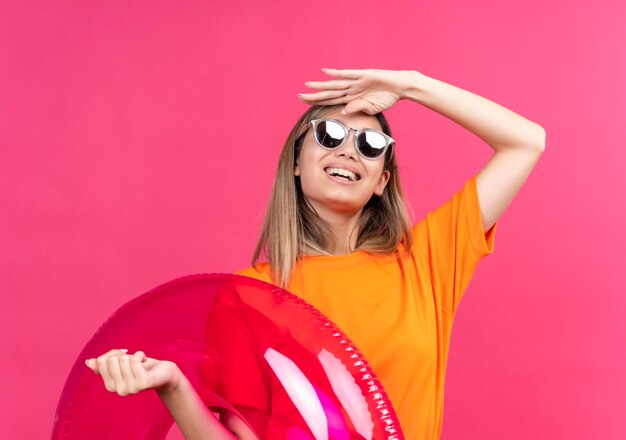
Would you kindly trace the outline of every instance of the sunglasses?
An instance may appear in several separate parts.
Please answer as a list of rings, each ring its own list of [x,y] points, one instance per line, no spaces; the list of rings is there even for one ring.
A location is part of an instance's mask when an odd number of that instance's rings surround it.
[[[350,129],[355,131],[354,141],[356,149],[361,156],[369,160],[375,160],[383,156],[388,148],[395,144],[394,139],[382,132],[377,130],[368,128],[360,130],[346,127],[342,122],[334,119],[316,119],[311,121],[316,142],[323,148],[331,150],[338,148],[345,142],[348,137]]]

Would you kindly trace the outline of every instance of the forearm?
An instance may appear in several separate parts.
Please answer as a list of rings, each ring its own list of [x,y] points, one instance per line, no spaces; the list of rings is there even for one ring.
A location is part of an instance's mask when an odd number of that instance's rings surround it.
[[[186,377],[181,372],[180,379],[176,386],[157,390],[158,395],[166,406],[184,436],[186,440],[237,440],[237,437],[221,424],[211,412],[204,404]]]
[[[402,98],[411,100],[441,114],[457,123],[482,139],[496,151],[522,148],[543,151],[545,144],[545,131],[541,126],[492,101],[457,87],[427,76],[415,71],[411,76],[411,80]]]

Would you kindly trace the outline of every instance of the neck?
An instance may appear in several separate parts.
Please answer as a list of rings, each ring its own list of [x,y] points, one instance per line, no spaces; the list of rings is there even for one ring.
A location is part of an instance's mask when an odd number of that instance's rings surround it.
[[[315,207],[317,213],[328,225],[333,236],[334,242],[334,246],[333,255],[345,255],[353,252],[356,245],[358,230],[358,223],[362,210],[355,212],[337,212],[322,206],[323,207]]]

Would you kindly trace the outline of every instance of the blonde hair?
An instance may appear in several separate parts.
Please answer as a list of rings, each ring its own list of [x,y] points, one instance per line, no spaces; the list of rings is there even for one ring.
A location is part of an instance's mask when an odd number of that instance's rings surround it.
[[[286,289],[289,283],[291,273],[299,258],[308,255],[330,255],[334,248],[333,236],[327,224],[319,217],[303,194],[300,184],[300,178],[294,175],[294,168],[299,155],[304,137],[310,126],[310,120],[321,118],[344,106],[344,104],[328,106],[311,106],[301,117],[291,131],[280,154],[275,181],[262,228],[251,262],[255,267],[262,253],[269,262],[274,283]],[[411,227],[405,204],[397,169],[396,155],[390,147],[386,153],[384,169],[390,171],[390,178],[381,196],[373,195],[363,208],[358,224],[358,234],[355,249],[380,254],[397,253],[398,246],[401,242],[406,252],[412,245]],[[383,113],[374,114],[386,135],[391,136],[390,128]]]

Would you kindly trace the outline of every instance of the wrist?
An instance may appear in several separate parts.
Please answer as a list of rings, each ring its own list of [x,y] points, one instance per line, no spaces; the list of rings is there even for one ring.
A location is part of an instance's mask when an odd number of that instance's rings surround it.
[[[155,389],[155,390],[159,396],[164,397],[174,394],[189,384],[188,380],[176,364],[172,362],[170,365],[171,371],[169,375],[169,379],[161,386]]]
[[[423,103],[427,86],[428,81],[430,78],[423,74],[417,71],[407,71],[408,76],[406,84],[403,93],[402,99],[407,99],[419,103]]]

